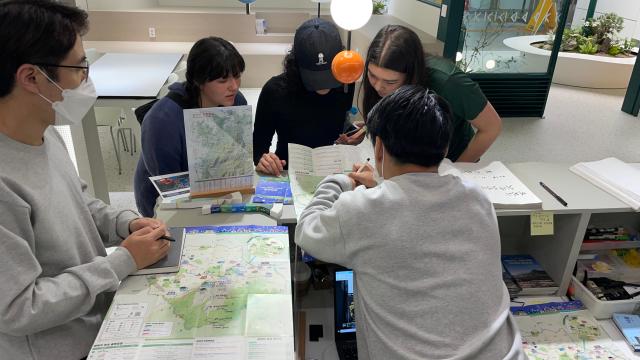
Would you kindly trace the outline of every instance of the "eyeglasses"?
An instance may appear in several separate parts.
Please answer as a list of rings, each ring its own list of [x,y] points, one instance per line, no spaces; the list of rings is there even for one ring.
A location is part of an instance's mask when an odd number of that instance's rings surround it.
[[[69,68],[80,69],[84,70],[84,75],[86,80],[87,76],[88,78],[90,65],[87,60],[81,61],[81,65],[62,65],[58,64],[40,63],[33,63],[33,65],[49,67]]]

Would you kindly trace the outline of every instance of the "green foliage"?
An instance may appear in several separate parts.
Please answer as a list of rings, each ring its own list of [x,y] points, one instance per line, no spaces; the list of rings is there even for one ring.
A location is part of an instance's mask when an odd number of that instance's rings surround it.
[[[560,51],[575,51],[579,44],[583,43],[585,41],[585,37],[581,35],[580,30],[564,29],[563,36]]]
[[[609,13],[594,19],[588,19],[581,28],[573,29],[564,29],[560,51],[577,51],[584,54],[591,54],[602,53],[614,56],[619,55],[629,55],[632,48],[635,47],[635,41],[626,39],[621,40],[617,34],[624,28],[624,19],[614,13]],[[552,34],[545,44],[550,45],[554,44]]]
[[[375,15],[380,15],[384,14],[384,12],[386,5],[384,1],[382,0],[374,0],[373,3],[373,12],[371,12]]]
[[[616,56],[620,54],[623,51],[621,47],[617,45],[612,45],[609,49],[608,54],[612,56]]]
[[[629,39],[625,38],[622,42],[619,43],[623,51],[623,52],[628,53],[635,47],[638,46],[638,42],[637,41],[633,39]]]
[[[595,44],[590,40],[587,41],[579,45],[578,46],[578,52],[582,53],[583,54],[596,54],[598,50],[598,46]]]

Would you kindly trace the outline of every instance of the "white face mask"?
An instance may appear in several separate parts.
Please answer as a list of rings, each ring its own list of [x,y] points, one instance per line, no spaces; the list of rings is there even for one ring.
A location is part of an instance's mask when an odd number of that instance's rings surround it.
[[[81,123],[83,118],[96,102],[97,96],[93,82],[89,77],[84,81],[75,89],[63,89],[55,82],[48,77],[43,71],[39,69],[42,74],[57,87],[62,91],[63,100],[54,102],[39,94],[41,97],[51,104],[55,112],[55,125],[75,125]]]
[[[382,156],[382,160],[380,164],[380,171],[379,173],[376,166],[376,171],[374,175],[374,178],[377,183],[380,184],[385,180],[384,177],[384,150],[383,148]]]

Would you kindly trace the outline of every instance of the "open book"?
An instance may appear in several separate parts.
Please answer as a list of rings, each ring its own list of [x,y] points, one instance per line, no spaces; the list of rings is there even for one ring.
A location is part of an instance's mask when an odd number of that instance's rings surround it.
[[[289,174],[291,189],[295,211],[298,219],[303,211],[312,199],[318,184],[328,175],[346,173],[351,172],[353,164],[366,161],[363,156],[359,147],[348,145],[333,145],[315,148],[313,149],[309,147],[297,144],[288,143],[289,161]]]
[[[453,175],[474,182],[479,185],[496,209],[542,209],[542,201],[525,185],[501,162],[495,161],[487,165],[481,165],[474,163],[453,163],[447,159],[444,159],[439,168],[439,175]]]
[[[141,275],[163,273],[171,273],[176,272],[179,270],[182,253],[184,242],[184,227],[171,227],[167,229],[170,233],[172,238],[176,240],[170,244],[171,246],[168,254],[157,262],[143,269],[140,269],[131,275]]]
[[[626,203],[636,211],[640,210],[640,169],[636,166],[628,164],[616,158],[611,157],[598,161],[578,163],[570,167],[571,171],[581,176],[590,182],[595,185]]]
[[[312,148],[298,144],[288,143],[289,163],[289,172],[309,174],[309,175],[324,176],[341,173],[351,172],[353,164],[365,162],[367,160],[362,158],[360,148],[349,145],[334,145]]]

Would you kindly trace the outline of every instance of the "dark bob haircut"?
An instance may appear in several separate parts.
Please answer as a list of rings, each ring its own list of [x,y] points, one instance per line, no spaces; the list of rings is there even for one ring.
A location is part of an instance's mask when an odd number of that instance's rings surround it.
[[[189,101],[196,103],[200,103],[200,86],[206,83],[221,78],[234,77],[238,77],[245,71],[245,63],[242,57],[233,45],[228,41],[218,37],[209,37],[198,40],[194,45],[189,52],[187,60],[186,83],[186,90]]]

